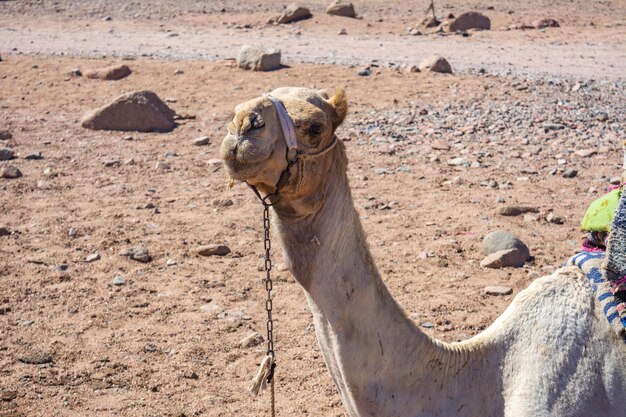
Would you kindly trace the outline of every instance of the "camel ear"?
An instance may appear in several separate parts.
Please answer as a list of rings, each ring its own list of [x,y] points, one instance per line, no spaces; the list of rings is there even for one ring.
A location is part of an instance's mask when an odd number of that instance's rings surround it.
[[[345,92],[342,88],[336,88],[334,94],[328,101],[328,102],[332,107],[334,111],[333,120],[333,128],[335,129],[343,122],[345,118],[347,113],[348,105],[347,98]]]

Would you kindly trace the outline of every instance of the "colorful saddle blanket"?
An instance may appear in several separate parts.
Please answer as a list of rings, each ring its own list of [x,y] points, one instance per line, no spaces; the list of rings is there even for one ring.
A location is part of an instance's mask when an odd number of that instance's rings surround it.
[[[603,251],[589,252],[583,251],[569,259],[567,263],[568,266],[575,266],[581,269],[585,274],[592,285],[598,301],[600,304],[609,323],[619,337],[620,336],[626,343],[626,300],[621,292],[618,295],[611,283],[604,280],[602,273],[602,264],[604,260],[605,252]]]

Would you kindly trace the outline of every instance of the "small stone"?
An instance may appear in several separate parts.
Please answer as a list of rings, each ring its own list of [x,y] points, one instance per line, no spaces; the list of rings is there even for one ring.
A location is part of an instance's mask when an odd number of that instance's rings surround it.
[[[36,151],[31,153],[30,153],[25,156],[24,159],[29,160],[39,160],[43,159],[42,154],[40,151]]]
[[[212,205],[216,207],[228,207],[233,205],[234,204],[232,200],[228,199],[215,199],[212,201]]]
[[[171,158],[176,157],[179,155],[176,152],[172,151],[167,151],[164,155],[165,158]]]
[[[430,322],[426,321],[421,324],[422,327],[429,329],[434,327],[434,325]]]
[[[546,221],[553,224],[557,224],[559,225],[564,223],[563,219],[559,216],[555,215],[553,212],[549,212],[546,217]]]
[[[249,45],[244,45],[241,49],[237,58],[237,63],[239,68],[255,71],[270,71],[278,69],[281,67],[281,51],[278,49],[267,49],[260,47]]]
[[[496,199],[496,203],[505,203],[505,198],[502,196],[497,196]]]
[[[519,267],[523,266],[527,259],[527,256],[520,250],[516,248],[511,249],[501,250],[487,255],[480,263],[481,267],[496,269],[507,267]]]
[[[19,358],[19,361],[26,364],[37,365],[52,363],[53,361],[52,357],[50,355],[42,354],[32,354],[34,355],[29,355]]]
[[[9,236],[11,235],[11,233],[8,228],[4,227],[0,227],[0,237]]]
[[[410,65],[409,65],[405,68],[405,72],[408,73],[416,73],[420,72],[418,65],[412,64]]]
[[[16,167],[13,165],[8,164],[0,166],[0,178],[11,179],[15,179],[21,177],[22,175],[21,171]]]
[[[552,28],[556,28],[560,27],[560,26],[559,22],[554,19],[550,18],[544,18],[538,20],[533,23],[533,26],[537,29],[542,29],[550,27]]]
[[[576,169],[568,168],[570,169],[565,170],[562,175],[565,178],[573,178],[577,176],[578,172]]]
[[[485,236],[482,242],[483,254],[488,255],[502,250],[515,249],[520,250],[525,256],[525,260],[530,259],[529,249],[523,242],[511,233],[504,231],[494,231]]]
[[[534,212],[538,212],[538,209],[534,207],[518,206],[505,206],[497,208],[496,213],[503,216],[518,216],[525,213]]]
[[[536,214],[526,213],[523,218],[525,222],[535,222],[539,220],[539,215]]]
[[[48,189],[52,188],[52,184],[48,181],[44,180],[39,180],[37,183],[37,188],[44,190],[48,190]]]
[[[112,17],[107,15],[108,16],[106,16],[101,20],[106,21],[111,21],[112,19]]]
[[[111,159],[103,162],[103,165],[106,167],[112,167],[119,166],[120,164],[120,160],[118,159]]]
[[[168,171],[172,168],[167,163],[160,161],[155,164],[155,170],[164,172],[167,171]]]
[[[574,152],[577,156],[584,157],[589,157],[594,155],[598,152],[594,149],[580,149],[582,150],[577,150]]]
[[[347,35],[347,30],[344,28],[343,28],[339,30],[338,35],[341,36]]]
[[[56,266],[56,270],[61,271],[63,272],[68,270],[69,268],[70,267],[66,264],[60,264]]]
[[[249,334],[245,337],[239,342],[240,347],[245,348],[252,347],[256,346],[260,344],[264,341],[264,339],[262,335],[256,332],[254,332]]]
[[[133,247],[125,249],[120,252],[120,255],[143,263],[147,263],[152,259],[149,252],[146,248],[141,246],[136,246],[138,247]]]
[[[78,77],[82,76],[82,70],[81,72],[80,68],[75,68],[70,71],[70,75]]]
[[[205,245],[201,246],[196,249],[196,253],[201,256],[224,256],[230,253],[231,249],[224,245],[213,244]]]
[[[506,286],[502,285],[494,285],[490,286],[486,286],[484,289],[484,293],[487,295],[499,296],[503,296],[510,295],[513,291],[511,287]]]
[[[430,143],[432,144],[430,145],[433,150],[439,150],[446,151],[450,150],[450,145],[448,142],[441,140],[437,139]]]
[[[0,140],[8,140],[12,138],[12,135],[10,131],[6,130],[0,130]]]
[[[124,135],[122,139],[126,141],[133,141],[134,139],[135,138],[131,135]]]
[[[17,395],[17,391],[3,390],[4,391],[0,391],[0,401],[8,402],[16,399],[18,394]]]
[[[595,117],[596,119],[597,120],[603,122],[608,121],[609,117],[607,113],[605,112],[598,112]]]
[[[194,145],[199,146],[205,146],[209,144],[210,142],[209,137],[207,136],[202,136],[193,140]]]
[[[183,374],[183,377],[187,379],[197,380],[199,379],[198,374],[192,371],[188,371]]]
[[[126,281],[123,276],[119,275],[116,275],[112,281],[112,285],[117,286],[122,286],[126,284]]]
[[[448,61],[444,58],[438,55],[433,55],[420,62],[419,67],[420,71],[424,72],[426,71],[451,74],[452,70],[450,65]]]
[[[15,156],[14,152],[12,149],[8,148],[0,148],[0,161],[5,161],[13,159]]]
[[[565,129],[565,125],[561,124],[551,123],[546,123],[542,126],[543,128],[545,133],[547,133],[550,131],[556,131]]]
[[[177,261],[173,259],[169,259],[166,261],[166,265],[170,267],[172,266],[176,266],[177,265]]]
[[[100,259],[100,256],[98,252],[90,254],[86,257],[85,261],[88,263],[94,262]]]
[[[451,166],[465,166],[469,165],[467,158],[463,157],[457,157],[459,158],[454,158],[447,161],[447,164]]]
[[[152,343],[149,342],[144,345],[144,352],[155,352],[157,349],[156,345],[155,345]]]
[[[131,74],[132,71],[130,69],[127,65],[118,65],[114,66],[87,71],[85,73],[85,77],[92,79],[111,80],[109,81],[119,80],[126,77]]]
[[[71,237],[76,237],[78,233],[78,230],[75,228],[73,227],[69,229],[68,234]]]
[[[362,69],[357,72],[357,75],[362,76],[367,76],[371,75],[371,70],[368,66],[367,68]]]

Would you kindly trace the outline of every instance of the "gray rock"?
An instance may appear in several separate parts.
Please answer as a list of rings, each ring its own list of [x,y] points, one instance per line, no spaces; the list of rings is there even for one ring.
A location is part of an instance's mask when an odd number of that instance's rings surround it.
[[[136,246],[138,247],[133,247],[122,250],[120,253],[121,256],[125,256],[129,258],[140,262],[145,263],[149,262],[151,259],[149,252],[146,248],[141,246]]]
[[[490,19],[486,16],[481,13],[477,12],[468,12],[462,14],[450,21],[449,25],[447,25],[448,31],[452,32],[461,31],[465,31],[471,29],[478,29],[489,30],[491,26]]]
[[[371,70],[369,67],[367,68],[362,69],[357,72],[357,75],[362,76],[367,76],[371,75]]]
[[[448,61],[444,58],[438,55],[434,55],[425,59],[420,63],[418,67],[422,72],[426,71],[451,74],[452,70],[450,65]]]
[[[524,256],[524,261],[528,260],[530,257],[529,249],[522,241],[509,232],[503,231],[495,231],[486,235],[483,240],[482,245],[483,251],[486,256],[499,251],[511,249],[517,249],[521,251]]]
[[[565,129],[565,125],[561,124],[551,123],[544,123],[542,127],[546,133],[550,131],[556,131]]]
[[[469,165],[469,161],[464,157],[457,157],[459,158],[454,158],[447,161],[447,164],[451,166],[465,166]]]
[[[54,361],[50,355],[42,354],[33,354],[31,355],[27,355],[19,358],[19,361],[25,364],[37,365],[41,365],[51,363]]]
[[[85,261],[89,263],[94,262],[100,259],[100,256],[98,252],[90,254],[86,257]]]
[[[11,235],[11,232],[5,227],[0,227],[0,237],[7,236]]]
[[[518,216],[525,213],[535,213],[539,211],[536,207],[517,206],[513,205],[511,206],[506,206],[500,207],[496,209],[496,213],[503,216]]]
[[[537,20],[533,23],[533,27],[537,29],[541,29],[549,27],[555,28],[560,27],[560,26],[559,22],[554,19],[550,18],[545,18]]]
[[[553,224],[559,224],[559,225],[564,223],[564,221],[562,217],[558,216],[552,212],[549,212],[546,217],[546,221]]]
[[[126,281],[123,276],[119,275],[116,275],[112,281],[112,285],[117,286],[122,286],[126,284]]]
[[[355,18],[356,16],[355,10],[353,5],[351,2],[344,0],[336,0],[327,7],[326,12],[327,14],[332,15],[344,17]]]
[[[174,121],[175,112],[166,105],[153,91],[139,91],[122,95],[111,103],[93,111],[85,115],[82,120],[82,127],[94,130],[108,130],[154,132],[164,132],[171,131],[176,125]]]
[[[205,256],[224,256],[230,253],[231,249],[224,245],[213,244],[208,245],[204,245],[197,248],[196,251],[198,255]]]
[[[239,344],[242,348],[254,347],[262,343],[264,340],[263,336],[257,332],[254,332],[249,334],[240,341]]]
[[[501,296],[509,295],[513,292],[512,288],[504,285],[494,285],[490,286],[486,286],[484,289],[484,292],[486,295]]]
[[[0,161],[5,161],[13,159],[15,156],[14,152],[12,149],[8,148],[0,148]]]
[[[16,167],[13,165],[8,164],[0,166],[0,178],[11,179],[15,179],[21,177],[22,175],[21,171]]]
[[[193,140],[194,145],[199,146],[204,146],[209,144],[210,142],[209,137],[207,136],[202,136]]]
[[[69,229],[68,234],[71,237],[76,237],[78,233],[78,230],[75,228],[73,227]]]
[[[496,269],[507,267],[519,267],[523,266],[527,259],[526,254],[522,250],[515,248],[511,249],[501,250],[487,255],[480,263],[481,267]]]
[[[176,152],[172,151],[167,151],[164,155],[165,158],[171,158],[176,157],[179,155]]]
[[[155,170],[160,171],[168,171],[171,169],[170,165],[164,162],[163,162],[160,161],[155,164]]]
[[[577,176],[578,172],[576,169],[570,168],[566,170],[565,170],[562,175],[565,178],[573,178]]]
[[[30,153],[25,156],[24,159],[29,160],[39,160],[43,159],[42,153],[40,151],[36,151],[31,153]]]
[[[132,71],[130,69],[127,65],[117,65],[103,68],[94,70],[86,71],[84,75],[88,78],[92,79],[111,80],[118,80],[126,77],[131,74]]]
[[[171,267],[172,266],[176,266],[178,262],[173,259],[169,259],[166,261],[166,265]]]
[[[244,45],[240,51],[237,60],[238,67],[244,69],[256,71],[270,71],[278,69],[281,67],[281,51],[278,49],[266,49],[262,47],[258,47],[249,45]]]
[[[103,161],[103,165],[106,167],[110,167],[119,166],[121,162],[120,161],[119,159],[111,159],[109,160]]]
[[[228,207],[233,205],[234,204],[232,200],[230,199],[215,199],[212,201],[212,205],[218,207]]]
[[[10,131],[6,130],[0,130],[0,140],[8,140],[12,138],[12,135]]]
[[[276,23],[279,24],[284,24],[306,19],[310,18],[312,16],[309,9],[301,6],[296,3],[293,3],[288,6],[282,14],[277,18]]]

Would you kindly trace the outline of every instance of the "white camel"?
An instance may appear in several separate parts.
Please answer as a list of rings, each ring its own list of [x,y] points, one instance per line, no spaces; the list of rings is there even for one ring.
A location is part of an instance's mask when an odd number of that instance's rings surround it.
[[[220,150],[231,179],[245,181],[267,194],[274,192],[280,180],[280,199],[273,209],[290,271],[303,288],[313,314],[316,333],[327,367],[338,389],[348,415],[385,417],[450,416],[484,417],[495,416],[520,417],[557,416],[561,417],[626,416],[626,346],[610,328],[587,280],[578,268],[568,267],[536,280],[517,295],[504,313],[484,332],[466,341],[448,344],[434,339],[422,332],[403,312],[385,286],[371,256],[360,220],[353,203],[347,176],[347,160],[344,145],[336,139],[335,132],[347,113],[347,102],[342,90],[337,90],[331,98],[313,90],[301,88],[279,88],[268,96],[259,97],[238,105]],[[289,150],[279,114],[283,105],[295,127],[298,151],[297,157]],[[296,160],[286,176],[287,159]]]

